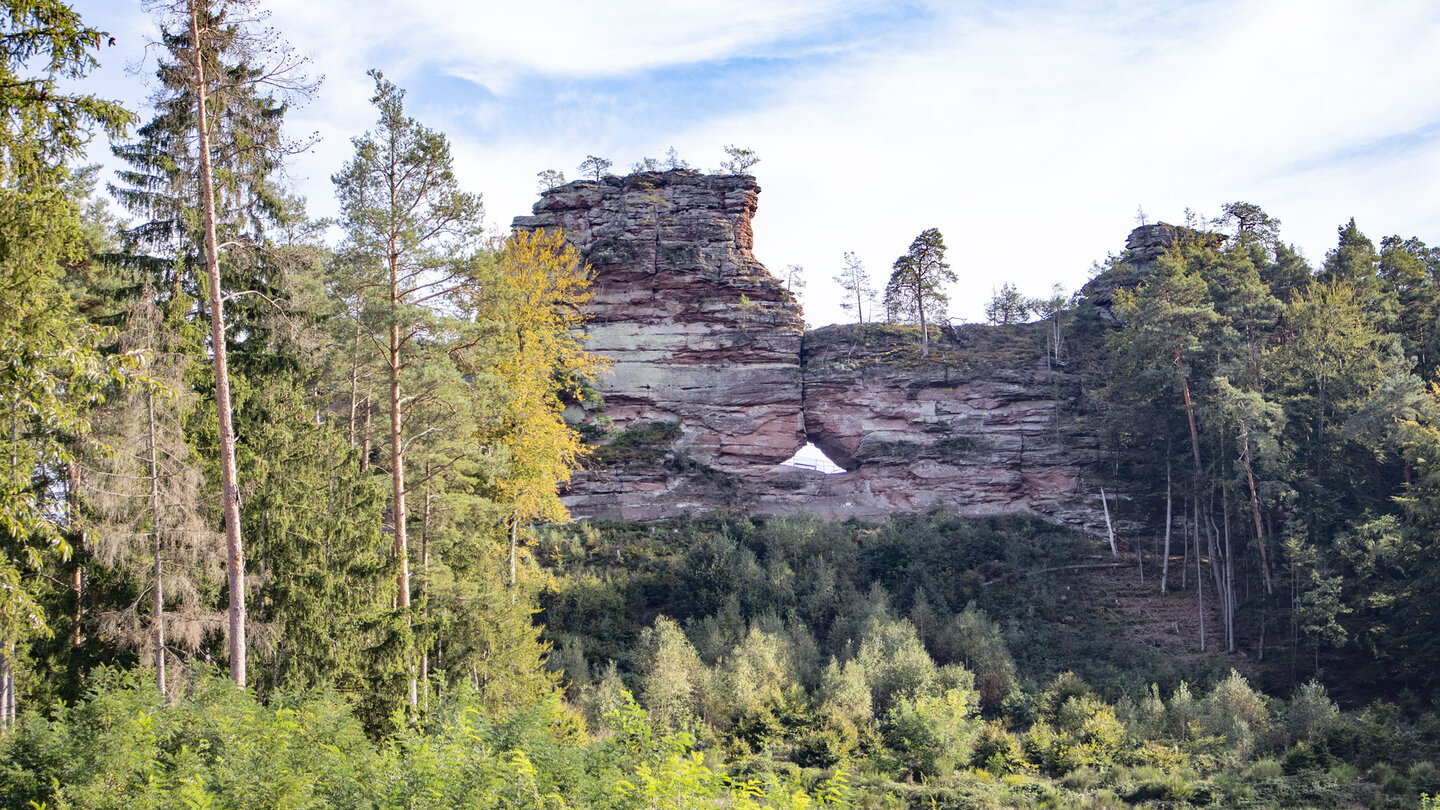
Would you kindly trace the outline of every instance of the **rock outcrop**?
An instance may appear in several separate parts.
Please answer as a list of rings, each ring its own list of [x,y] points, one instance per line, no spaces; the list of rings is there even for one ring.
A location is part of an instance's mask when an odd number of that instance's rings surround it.
[[[638,427],[637,436],[659,436],[649,425],[678,425],[678,433],[668,441],[672,454],[681,453],[692,472],[663,481],[653,469],[639,476],[619,464],[578,477],[571,497],[577,504],[594,499],[609,500],[602,513],[642,518],[689,508],[705,508],[703,493],[687,496],[686,480],[697,472],[752,477],[762,475],[793,455],[804,444],[801,408],[800,346],[804,327],[795,298],[753,257],[751,224],[760,188],[751,176],[715,176],[681,170],[605,178],[602,182],[575,182],[544,193],[531,216],[516,219],[516,230],[562,228],[593,271],[588,347],[610,359],[613,372],[601,379],[605,416],[620,433]]]
[[[970,516],[1017,513],[1037,514],[1058,522],[1095,529],[1098,506],[1098,440],[1087,428],[1088,406],[1080,376],[1048,356],[1045,323],[995,327],[972,325],[944,331],[932,344],[930,357],[922,361],[914,329],[881,325],[830,327],[807,334],[804,347],[805,423],[808,439],[848,471],[831,483],[843,501],[826,503],[816,509],[829,515],[871,518],[939,508]]]
[[[600,380],[603,408],[586,412],[576,405],[566,415],[598,439],[592,468],[578,473],[564,497],[575,517],[647,520],[730,508],[758,513],[786,513],[806,509],[827,517],[868,519],[941,508],[968,515],[1028,513],[1095,531],[1099,526],[1097,442],[1086,429],[1084,388],[1078,375],[1048,358],[1044,324],[948,329],[921,361],[914,328],[877,325],[831,327],[806,334],[795,299],[753,258],[751,225],[759,189],[753,178],[672,171],[569,184],[543,194],[532,215],[515,220],[516,229],[562,228],[594,271],[589,348],[610,358],[614,373]],[[848,471],[834,476],[782,465],[809,439]]]

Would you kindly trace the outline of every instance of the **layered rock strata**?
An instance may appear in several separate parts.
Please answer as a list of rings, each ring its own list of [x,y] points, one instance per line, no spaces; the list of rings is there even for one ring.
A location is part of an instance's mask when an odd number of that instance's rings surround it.
[[[1044,325],[947,330],[922,361],[913,328],[872,325],[828,328],[805,334],[797,303],[753,256],[751,223],[760,190],[753,178],[672,171],[569,184],[543,194],[532,215],[515,220],[516,229],[562,228],[594,271],[589,348],[610,358],[614,372],[599,382],[605,405],[597,410],[571,409],[567,416],[597,438],[593,467],[578,474],[564,497],[575,518],[648,520],[727,509],[767,514],[809,510],[826,517],[873,519],[940,508],[968,515],[1028,513],[1095,531],[1100,525],[1096,441],[1085,429],[1083,387],[1075,374],[1047,358]],[[848,471],[834,476],[781,465],[809,439]]]
[[[612,371],[600,381],[605,416],[618,432],[655,425],[678,425],[678,432],[668,441],[672,451],[709,475],[761,476],[791,456],[804,444],[801,408],[800,347],[804,326],[794,297],[753,257],[751,224],[760,188],[750,176],[714,176],[681,170],[567,184],[543,194],[532,215],[515,220],[516,230],[562,228],[593,271],[588,348],[611,359]],[[637,473],[621,464],[578,477],[571,499],[576,501],[605,500],[603,514],[639,518],[712,506],[685,495],[687,474],[664,481],[652,469]]]
[[[1027,513],[1094,530],[1097,526],[1099,442],[1086,428],[1088,407],[1079,375],[1048,356],[1045,323],[999,327],[969,326],[946,330],[931,345],[931,357],[922,360],[914,329],[881,325],[830,327],[806,335],[801,369],[805,382],[805,423],[808,439],[848,471],[828,482],[834,494],[814,509],[828,515],[876,518],[891,514],[941,509],[969,516]]]

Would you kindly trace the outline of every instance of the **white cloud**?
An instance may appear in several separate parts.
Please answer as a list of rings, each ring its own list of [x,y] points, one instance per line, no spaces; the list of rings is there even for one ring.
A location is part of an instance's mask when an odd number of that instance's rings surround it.
[[[492,224],[503,226],[535,200],[535,171],[550,167],[570,171],[588,153],[609,155],[619,167],[674,144],[692,163],[717,166],[723,143],[750,145],[762,155],[756,253],[773,268],[796,262],[809,268],[809,318],[820,325],[842,317],[828,283],[845,250],[856,250],[879,282],[916,233],[932,225],[944,231],[958,273],[955,312],[976,319],[991,287],[1009,279],[1036,295],[1058,280],[1077,288],[1093,261],[1121,248],[1139,204],[1155,219],[1178,220],[1187,205],[1208,213],[1231,199],[1254,201],[1284,221],[1284,235],[1317,261],[1334,241],[1335,227],[1353,214],[1371,237],[1397,232],[1438,242],[1440,158],[1432,142],[1440,136],[1440,10],[1422,0],[1373,3],[1314,0],[1012,4],[888,4],[855,0],[485,3],[384,0],[276,0],[274,24],[328,77],[318,97],[289,116],[294,132],[320,131],[326,141],[292,168],[319,213],[333,212],[327,177],[350,155],[349,140],[373,121],[366,68],[377,65],[412,94],[412,113],[452,138],[462,179],[485,194]],[[778,62],[769,76],[752,67],[720,96],[657,94],[677,107],[662,126],[636,117],[634,94],[679,66],[725,74],[737,57],[784,57],[802,47],[827,57]],[[84,0],[79,10],[132,24],[138,4]],[[461,77],[487,89],[457,96],[441,76]],[[520,98],[545,79],[549,94]]]

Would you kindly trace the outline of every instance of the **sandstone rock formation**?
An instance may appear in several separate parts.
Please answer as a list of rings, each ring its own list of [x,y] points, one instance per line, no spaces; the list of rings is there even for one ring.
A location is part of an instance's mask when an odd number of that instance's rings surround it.
[[[968,326],[946,330],[931,345],[931,357],[921,361],[913,329],[876,325],[831,327],[806,334],[803,356],[806,432],[810,440],[850,472],[833,478],[844,501],[826,503],[816,511],[869,518],[941,508],[963,515],[1029,513],[1092,529],[1096,527],[1090,497],[1098,494],[1098,441],[1086,428],[1087,409],[1080,377],[1064,365],[1047,360],[1044,324],[1026,324],[1000,327]]]
[[[713,176],[678,169],[573,183],[545,192],[530,216],[516,219],[515,229],[562,228],[594,272],[588,348],[611,359],[613,372],[601,380],[605,415],[620,431],[653,423],[679,425],[671,449],[710,472],[752,476],[762,474],[793,455],[803,443],[799,359],[803,322],[793,296],[753,257],[751,224],[760,188],[751,176]],[[650,516],[654,497],[668,496],[670,512],[689,501],[678,492],[684,481],[661,482],[651,470],[640,481],[624,469],[582,476],[576,483],[576,499],[589,492],[641,498],[632,508],[621,507],[616,514]]]
[[[913,328],[877,325],[832,327],[805,334],[796,301],[753,257],[751,224],[759,189],[753,178],[671,171],[572,183],[544,193],[531,216],[516,219],[516,229],[563,228],[594,271],[589,348],[610,358],[615,372],[599,381],[605,404],[598,412],[572,408],[569,417],[598,438],[594,464],[576,476],[565,498],[575,518],[654,519],[730,508],[757,513],[790,513],[804,508],[826,517],[870,519],[938,508],[969,515],[1028,513],[1095,531],[1100,527],[1097,442],[1086,429],[1084,391],[1078,375],[1047,359],[1043,325],[947,330],[922,362]],[[834,476],[782,466],[808,438],[848,471]]]

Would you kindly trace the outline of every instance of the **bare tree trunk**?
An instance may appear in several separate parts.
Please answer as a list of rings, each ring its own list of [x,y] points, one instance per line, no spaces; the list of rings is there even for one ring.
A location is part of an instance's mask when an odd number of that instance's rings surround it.
[[[1225,590],[1228,599],[1226,615],[1228,652],[1236,652],[1235,627],[1234,619],[1237,603],[1234,586],[1234,569],[1231,544],[1231,538],[1228,514],[1228,504],[1222,489],[1222,510],[1224,518],[1224,558],[1226,586]]]
[[[393,549],[399,564],[397,579],[397,608],[404,612],[408,627],[410,620],[409,610],[411,605],[408,551],[407,523],[400,379],[402,346],[399,321],[400,296],[399,257],[392,247],[389,258],[391,323],[389,327],[389,393],[392,495]],[[418,699],[414,660],[411,656],[408,701],[412,709],[418,705]]]
[[[167,694],[165,648],[163,569],[163,535],[161,529],[161,512],[158,479],[158,456],[156,446],[156,429],[153,393],[146,392],[148,462],[153,554],[154,606],[153,613],[155,652],[156,684],[158,691],[163,695]]]
[[[1168,576],[1168,568],[1170,556],[1173,519],[1173,499],[1171,469],[1171,460],[1167,450],[1166,505],[1166,520],[1164,546],[1162,564],[1161,595],[1167,594]]]
[[[1273,590],[1270,570],[1258,496],[1253,474],[1248,437],[1248,428],[1243,418],[1241,422],[1242,436],[1242,457],[1245,465],[1256,535],[1256,540],[1259,548],[1262,564],[1262,572],[1267,595],[1273,594]]]
[[[229,592],[228,639],[231,679],[243,688],[246,683],[246,624],[244,556],[240,530],[240,510],[223,317],[223,301],[218,259],[214,189],[207,104],[207,82],[204,71],[199,14],[200,0],[189,0],[193,76],[198,132],[199,179],[204,221],[204,249],[209,290],[212,350],[214,366],[222,477],[222,503],[227,549],[227,580]]]
[[[371,440],[371,418],[373,409],[370,396],[366,395],[363,399],[364,414],[362,422],[362,433],[361,446],[362,450],[361,467],[362,471],[368,471],[370,466]]]
[[[1188,567],[1190,560],[1191,546],[1189,540],[1190,529],[1189,524],[1190,509],[1189,500],[1185,499],[1182,505],[1182,543],[1183,551],[1182,574],[1182,590],[1188,588]]]
[[[420,562],[422,569],[420,587],[420,595],[423,613],[427,620],[428,626],[429,609],[428,590],[429,580],[428,561],[429,563],[428,534],[433,496],[427,483],[423,506]],[[424,707],[428,712],[429,680],[429,644],[422,649],[420,664],[420,680],[424,687]],[[429,480],[431,473],[431,464],[427,460],[426,469],[426,480]]]
[[[352,368],[350,378],[349,411],[348,429],[349,443],[352,447],[357,445],[357,410],[359,403],[358,387],[359,373],[359,353],[361,330],[358,321],[355,326],[352,354]]]
[[[1103,486],[1100,490],[1110,548],[1112,553],[1112,557],[1118,558],[1118,550],[1108,507],[1108,503]]]
[[[925,317],[924,306],[925,301],[923,291],[917,289],[916,294],[916,300],[919,302],[917,306],[922,340],[922,359],[928,358],[928,330]]]
[[[1200,546],[1200,511],[1198,493],[1194,501],[1194,518],[1192,526],[1192,532],[1195,549],[1197,576],[1197,597],[1199,624],[1200,649],[1203,653],[1206,649],[1205,622],[1203,592],[1203,579],[1202,556]]]
[[[17,700],[14,661],[15,655],[15,642],[8,642],[0,656],[0,728],[8,728],[14,725],[16,717]]]

